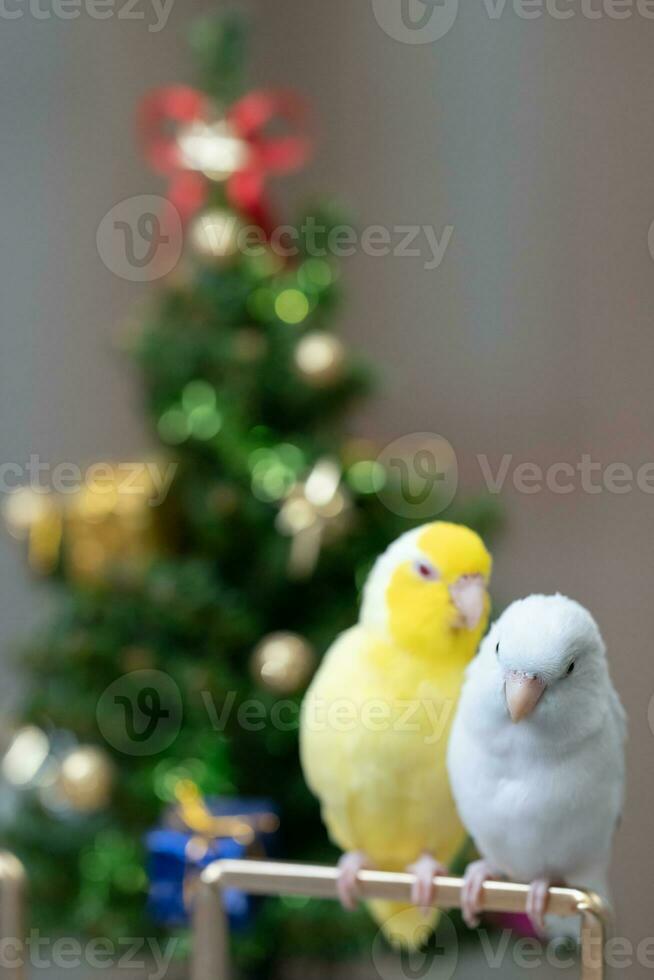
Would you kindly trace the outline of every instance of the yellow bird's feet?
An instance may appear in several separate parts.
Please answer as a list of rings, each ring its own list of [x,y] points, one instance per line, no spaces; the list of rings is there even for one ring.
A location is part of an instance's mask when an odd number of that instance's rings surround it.
[[[486,881],[498,880],[501,876],[491,864],[483,859],[469,864],[465,872],[461,894],[461,909],[464,921],[469,928],[473,929],[478,928],[480,921],[479,914],[482,910],[482,900],[483,886]]]
[[[342,906],[347,910],[351,911],[355,909],[359,900],[359,891],[357,877],[360,871],[371,867],[368,856],[364,852],[358,851],[344,853],[338,862],[339,874],[337,882],[337,891]]]
[[[412,886],[411,895],[411,901],[427,915],[436,902],[437,888],[434,880],[436,876],[447,876],[449,872],[447,868],[435,859],[432,855],[425,853],[415,862],[407,867],[407,871],[415,876],[415,880]]]

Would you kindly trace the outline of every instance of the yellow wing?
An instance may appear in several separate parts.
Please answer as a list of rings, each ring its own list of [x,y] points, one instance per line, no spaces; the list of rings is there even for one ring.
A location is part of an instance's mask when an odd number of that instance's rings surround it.
[[[421,661],[393,648],[358,625],[340,636],[328,652],[308,692],[303,706],[300,741],[302,763],[306,780],[321,802],[323,818],[332,840],[344,850],[364,850],[379,869],[401,870],[426,850],[446,863],[452,859],[466,837],[451,796],[446,769],[447,739],[462,678],[460,669],[448,671],[447,651],[433,658],[429,672]]]

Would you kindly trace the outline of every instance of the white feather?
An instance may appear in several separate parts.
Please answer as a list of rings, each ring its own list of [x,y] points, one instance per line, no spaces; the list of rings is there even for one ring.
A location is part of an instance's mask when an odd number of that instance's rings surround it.
[[[577,602],[558,596],[532,596],[511,605],[493,626],[468,670],[451,735],[448,752],[448,770],[459,813],[483,857],[511,879],[526,883],[543,878],[606,893],[612,839],[623,806],[626,717],[609,675],[604,645],[594,619]],[[547,682],[546,692],[531,715],[516,725],[510,719],[504,699],[504,673],[514,670],[536,674]],[[569,932],[558,921],[552,930],[559,934]],[[566,672],[574,659],[574,673]]]
[[[418,540],[425,530],[425,526],[420,526],[403,533],[377,559],[365,584],[360,615],[360,624],[382,636],[386,635],[388,626],[388,613],[387,590],[393,575],[401,563],[408,560],[415,560],[425,556],[418,546]]]

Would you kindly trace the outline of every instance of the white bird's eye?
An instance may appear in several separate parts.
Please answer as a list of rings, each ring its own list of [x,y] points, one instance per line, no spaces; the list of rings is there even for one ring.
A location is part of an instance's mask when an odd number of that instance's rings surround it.
[[[429,562],[423,559],[419,559],[414,562],[414,570],[419,577],[425,580],[434,581],[439,580],[439,574],[436,568]]]
[[[569,665],[566,673],[568,676],[573,673],[575,666],[575,661],[573,660]]]
[[[499,650],[500,646],[499,639],[496,644],[496,648],[495,649],[496,655],[500,656],[499,655]]]

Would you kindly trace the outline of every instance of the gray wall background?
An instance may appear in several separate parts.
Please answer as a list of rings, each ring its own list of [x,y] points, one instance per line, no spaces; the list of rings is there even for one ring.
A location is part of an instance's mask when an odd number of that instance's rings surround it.
[[[349,299],[342,326],[350,344],[372,354],[384,373],[383,393],[358,417],[355,428],[383,440],[425,428],[446,435],[457,451],[465,489],[482,485],[477,453],[487,453],[495,470],[506,453],[513,462],[577,462],[585,452],[604,464],[654,461],[652,371],[654,360],[654,265],[646,240],[654,214],[654,22],[641,18],[588,20],[579,13],[572,20],[522,20],[508,6],[500,20],[489,19],[481,0],[465,5],[449,35],[424,47],[398,43],[379,28],[368,0],[271,0],[248,5],[257,15],[253,81],[297,85],[313,100],[321,126],[320,150],[310,170],[283,191],[332,190],[353,206],[359,224],[455,226],[442,267],[426,273],[421,259],[356,257],[346,262]],[[31,14],[0,24],[2,280],[0,383],[0,443],[2,460],[24,462],[32,452],[51,462],[135,455],[147,445],[135,379],[114,345],[118,324],[144,289],[113,277],[96,255],[95,232],[101,217],[122,198],[161,189],[140,160],[132,137],[133,109],[140,95],[151,86],[191,76],[182,34],[191,16],[207,6],[195,0],[177,0],[165,30],[151,34],[144,20],[36,20]],[[654,736],[647,719],[654,678],[651,653],[654,499],[643,493],[518,494],[508,479],[502,497],[509,523],[496,555],[496,590],[503,600],[531,591],[558,590],[572,594],[596,612],[607,640],[616,681],[631,716],[629,800],[615,858],[615,887],[625,931],[638,940],[650,934],[654,859],[651,846]],[[13,642],[40,617],[48,594],[28,581],[22,549],[0,538],[0,650],[7,665]],[[11,691],[11,673],[7,668],[2,687]]]

